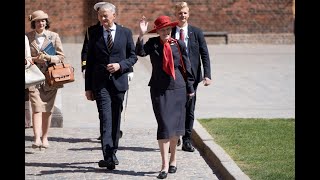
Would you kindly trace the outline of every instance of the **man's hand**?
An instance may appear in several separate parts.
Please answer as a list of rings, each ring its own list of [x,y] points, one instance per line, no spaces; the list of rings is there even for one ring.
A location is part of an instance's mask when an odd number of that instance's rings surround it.
[[[92,91],[85,91],[85,93],[87,100],[94,101],[94,99],[95,101],[94,96]]]
[[[107,69],[110,73],[114,73],[120,69],[120,67],[119,63],[112,63],[107,65]]]
[[[211,79],[210,79],[206,77],[203,79],[203,82],[204,86],[209,86],[211,83]]]

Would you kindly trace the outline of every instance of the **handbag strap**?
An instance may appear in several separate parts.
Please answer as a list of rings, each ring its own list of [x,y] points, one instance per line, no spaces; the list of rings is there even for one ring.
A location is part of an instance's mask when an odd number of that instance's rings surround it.
[[[33,63],[32,58],[26,58],[24,59],[28,61],[33,65],[34,65],[34,61]]]
[[[33,42],[30,43],[37,51],[39,54],[40,50],[38,46],[35,42],[34,40]]]

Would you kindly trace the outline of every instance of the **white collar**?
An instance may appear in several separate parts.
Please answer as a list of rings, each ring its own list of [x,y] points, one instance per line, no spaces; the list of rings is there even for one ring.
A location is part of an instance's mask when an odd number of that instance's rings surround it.
[[[115,31],[116,30],[116,26],[114,22],[111,28],[108,28],[112,31]],[[108,30],[104,27],[103,25],[103,29],[106,30]]]
[[[177,27],[177,31],[180,31],[180,29],[183,29],[185,33],[186,31],[187,33],[188,28],[188,25],[187,25],[183,27],[182,28],[178,26],[175,27]]]
[[[34,36],[39,37],[46,37],[45,32],[44,30],[42,33],[37,33],[39,32],[35,31],[36,35]]]

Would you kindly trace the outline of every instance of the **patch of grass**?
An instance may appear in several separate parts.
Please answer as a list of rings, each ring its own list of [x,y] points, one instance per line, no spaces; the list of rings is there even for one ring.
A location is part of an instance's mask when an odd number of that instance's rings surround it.
[[[248,175],[253,180],[291,180],[295,179],[295,119],[265,119],[243,118],[215,118],[213,119],[202,119],[198,120],[207,131],[213,137],[215,142],[221,146],[231,157],[244,173]]]

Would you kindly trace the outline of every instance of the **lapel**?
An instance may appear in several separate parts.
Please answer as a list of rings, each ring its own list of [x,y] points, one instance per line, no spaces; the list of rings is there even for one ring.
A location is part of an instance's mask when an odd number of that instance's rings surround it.
[[[176,39],[175,34],[176,36],[176,28],[177,30],[176,26],[172,28],[171,37],[175,39]]]
[[[45,38],[43,43],[41,47],[42,48],[39,48],[36,42],[36,41],[35,37],[36,33],[34,30],[32,33],[32,35],[30,41],[31,43],[30,44],[36,49],[38,53],[45,48],[46,48],[52,39],[52,36],[50,34],[46,29],[44,33],[46,36],[46,38]]]
[[[104,53],[109,54],[109,53],[107,49],[106,41],[104,37],[104,33],[103,30],[104,32],[103,26],[100,26],[98,29],[98,30],[95,36],[99,38],[97,38],[98,43],[96,44],[100,50],[101,49],[102,49]]]
[[[118,42],[121,42],[122,32],[121,26],[117,25],[116,24],[116,29],[114,41],[114,47],[111,49],[120,48],[117,46],[120,46],[120,43]]]
[[[48,31],[46,29],[44,33],[46,36],[46,37],[41,47],[41,50],[45,49],[49,44],[51,42],[52,38],[52,37]]]
[[[156,39],[155,37],[154,47],[155,51],[154,49],[155,55],[156,53],[158,57],[159,56],[162,60],[163,56],[163,48],[164,48],[162,43],[161,42],[160,36],[159,35]]]
[[[39,53],[40,51],[40,49],[39,49],[37,44],[35,40],[34,39],[31,43],[31,44],[35,50]]]
[[[40,51],[40,49],[39,49],[35,39],[35,33],[36,35],[35,31],[32,31],[30,37],[29,35],[29,40],[31,45],[37,52],[38,54]]]
[[[191,28],[189,24],[188,26],[188,44],[187,51],[188,49],[188,54],[190,54],[190,50],[192,45],[192,43],[191,43],[194,38],[193,33],[194,35],[192,27]]]

